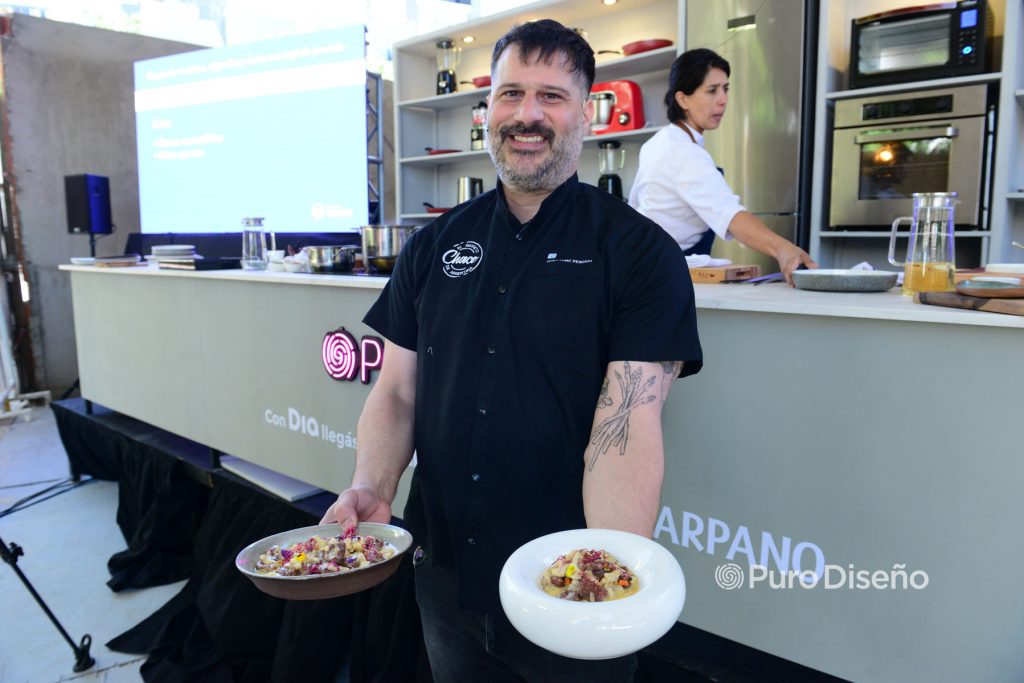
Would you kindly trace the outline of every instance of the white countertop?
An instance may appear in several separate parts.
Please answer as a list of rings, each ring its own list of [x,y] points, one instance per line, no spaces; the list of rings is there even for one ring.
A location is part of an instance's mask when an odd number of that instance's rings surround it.
[[[879,293],[835,293],[798,290],[781,283],[766,283],[761,285],[739,284],[698,284],[694,286],[698,309],[710,309],[789,314],[986,326],[1024,329],[1024,317],[917,304],[909,297],[903,296],[898,288]],[[309,274],[266,271],[225,270],[213,271],[191,271],[160,269],[152,264],[130,267],[108,267],[61,265],[60,270],[78,273],[90,273],[117,276],[183,277],[219,280],[233,280],[257,283],[275,283],[382,289],[389,278],[378,276]]]
[[[282,272],[265,270],[250,270],[235,269],[200,271],[169,269],[160,269],[157,265],[147,263],[136,266],[117,267],[60,265],[59,269],[65,271],[95,273],[115,275],[171,277],[186,277],[195,279],[232,280],[260,283],[277,283],[376,289],[382,289],[389,279],[385,276],[347,275],[338,275]]]
[[[857,318],[1018,328],[1024,329],[1024,317],[1012,315],[926,305],[915,303],[911,297],[902,295],[899,286],[885,292],[865,293],[840,293],[799,290],[782,283],[766,283],[761,285],[743,284],[694,284],[698,309],[713,309]]]

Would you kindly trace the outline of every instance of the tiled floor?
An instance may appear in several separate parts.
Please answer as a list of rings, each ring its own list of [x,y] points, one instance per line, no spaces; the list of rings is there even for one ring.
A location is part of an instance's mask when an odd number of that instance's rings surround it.
[[[90,652],[96,663],[87,672],[73,673],[75,658],[71,649],[10,566],[0,562],[0,683],[43,683],[71,680],[84,683],[116,683],[141,680],[138,672],[144,657],[113,652],[104,643],[144,619],[179,591],[183,583],[115,594],[106,586],[108,557],[127,546],[115,521],[117,502],[116,482],[90,481],[9,515],[0,516],[0,536],[5,544],[15,543],[25,551],[16,563],[77,645],[86,633],[93,639]],[[69,479],[67,459],[49,407],[35,407],[30,415],[0,422],[0,515],[19,500]]]

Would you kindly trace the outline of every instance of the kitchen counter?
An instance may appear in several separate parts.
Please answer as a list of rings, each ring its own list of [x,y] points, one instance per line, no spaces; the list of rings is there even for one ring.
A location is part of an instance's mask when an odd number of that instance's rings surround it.
[[[1024,317],[915,304],[911,298],[902,295],[899,288],[877,293],[834,293],[799,290],[780,283],[767,283],[762,285],[734,284],[698,284],[694,286],[697,308],[802,315],[814,315],[838,317],[1019,328],[1024,328]],[[265,271],[226,270],[220,271],[190,271],[163,269],[150,266],[111,268],[88,266],[61,265],[60,270],[126,276],[180,277],[210,280],[358,288],[372,290],[381,290],[389,279],[385,276],[307,274]]]
[[[808,292],[774,284],[696,286],[704,369],[674,384],[663,413],[666,471],[655,538],[678,558],[687,580],[685,623],[848,680],[877,680],[880,661],[889,680],[976,681],[984,667],[990,680],[1019,680],[1024,663],[1019,644],[1024,600],[1014,568],[1024,565],[1018,522],[1024,517],[1019,391],[1014,384],[1024,373],[1022,317],[919,305],[895,291],[865,294]],[[354,468],[356,422],[379,364],[379,337],[360,321],[387,278],[235,271],[203,272],[62,266],[70,274],[82,396],[172,432],[335,492],[346,486]],[[773,588],[767,581],[726,591],[716,581],[720,567],[728,563],[749,578],[762,565],[774,571],[776,585],[794,571],[824,571],[825,566],[916,577],[918,588],[848,588]],[[394,505],[401,511],[407,491],[408,471]]]

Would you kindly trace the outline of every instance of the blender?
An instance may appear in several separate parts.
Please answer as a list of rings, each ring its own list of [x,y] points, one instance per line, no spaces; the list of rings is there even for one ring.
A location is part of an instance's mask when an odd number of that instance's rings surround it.
[[[454,47],[454,42],[448,38],[436,42],[436,57],[438,70],[436,95],[454,93],[457,89],[457,78],[454,70],[459,61],[459,48]]]
[[[607,191],[619,199],[624,199],[621,179],[616,172],[624,167],[625,150],[619,140],[609,140],[599,142],[599,164],[600,176],[598,180],[598,187]]]

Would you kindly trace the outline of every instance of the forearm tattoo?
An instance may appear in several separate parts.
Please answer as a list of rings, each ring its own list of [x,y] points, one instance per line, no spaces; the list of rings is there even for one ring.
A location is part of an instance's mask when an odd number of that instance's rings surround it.
[[[613,415],[601,421],[593,431],[590,442],[594,447],[587,470],[592,471],[599,457],[613,448],[617,448],[620,456],[625,454],[629,433],[629,421],[631,412],[637,407],[659,400],[664,402],[670,382],[678,374],[680,366],[678,362],[661,362],[662,373],[653,373],[645,378],[642,366],[633,370],[630,363],[625,361],[622,375],[616,369],[615,374],[622,399]],[[606,376],[598,400],[598,408],[606,408],[615,405],[609,393],[608,379]]]

